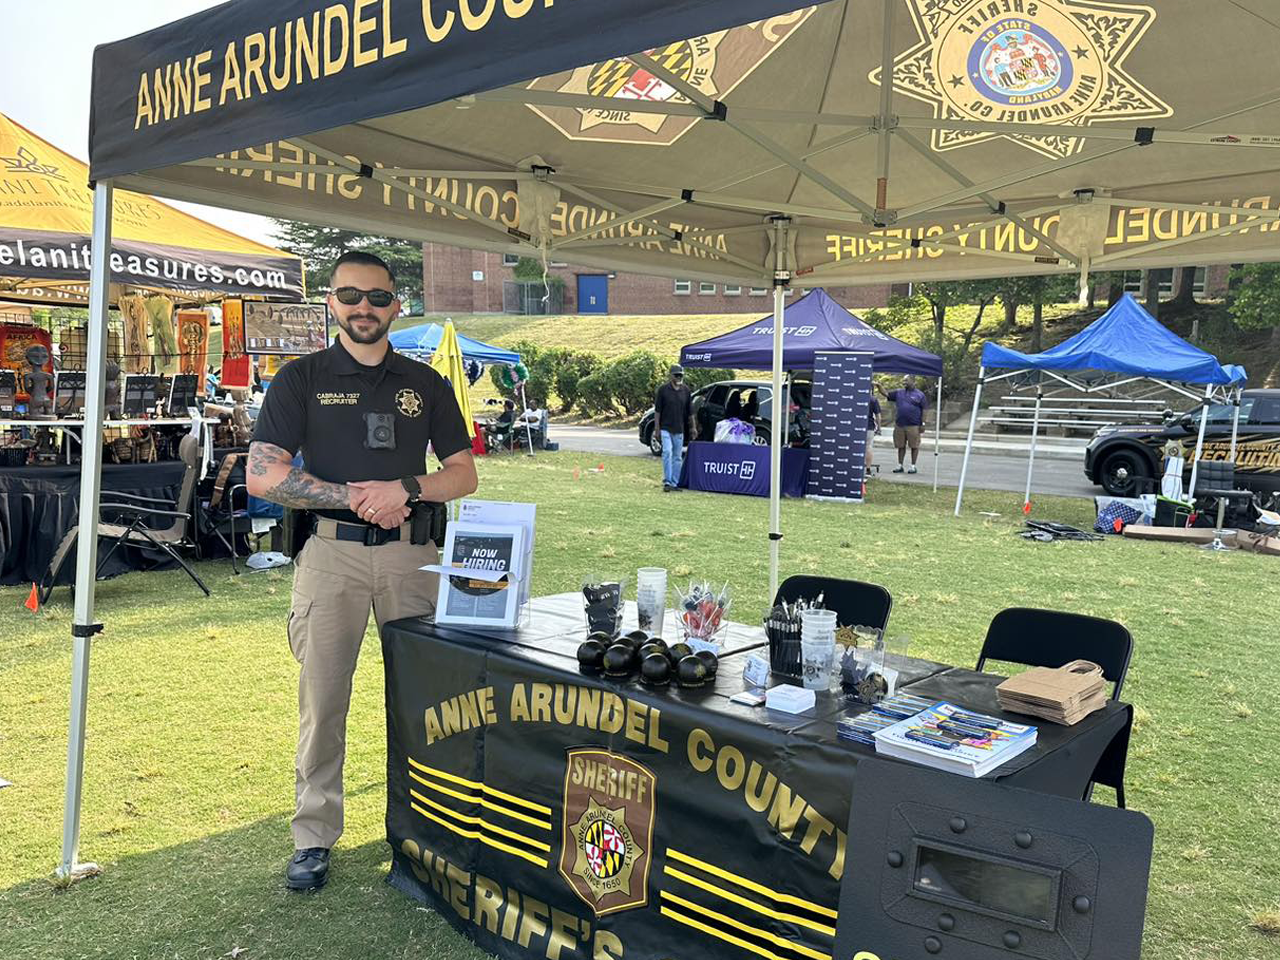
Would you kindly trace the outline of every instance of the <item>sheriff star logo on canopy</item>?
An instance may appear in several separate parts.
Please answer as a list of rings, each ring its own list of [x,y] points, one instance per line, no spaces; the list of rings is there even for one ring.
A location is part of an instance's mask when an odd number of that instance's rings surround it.
[[[1171,116],[1172,110],[1124,70],[1124,61],[1156,18],[1156,11],[1150,6],[1080,0],[905,0],[920,41],[894,60],[894,91],[933,105],[935,118],[991,122],[1087,125],[1101,121],[1132,121]],[[938,130],[933,132],[932,147],[940,151],[1003,138],[1050,157],[1065,158],[1084,147],[1081,137],[1002,134],[989,131]],[[880,68],[871,71],[870,81],[880,84]]]
[[[573,890],[598,916],[645,905],[647,901],[647,883],[651,858],[654,818],[656,777],[650,770],[629,758],[602,749],[582,748],[568,750],[563,808],[564,824],[559,872]]]
[[[617,106],[601,109],[533,105],[529,106],[571,140],[667,145],[674,143],[697,122],[697,118],[645,113],[630,106],[641,102],[686,104],[690,101],[674,87],[626,57],[586,65],[570,72],[539,78],[528,85],[528,89],[593,96],[616,101]],[[721,99],[748,77],[816,11],[813,6],[728,30],[679,41],[645,52],[658,64],[708,97]]]

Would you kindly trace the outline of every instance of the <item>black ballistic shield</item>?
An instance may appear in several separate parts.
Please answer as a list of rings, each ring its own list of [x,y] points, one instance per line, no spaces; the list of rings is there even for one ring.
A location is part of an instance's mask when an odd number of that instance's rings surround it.
[[[841,891],[834,957],[890,960],[926,960],[934,955],[952,960],[1005,960],[1016,957],[1043,960],[1135,960],[1139,957],[1153,839],[1151,820],[1139,813],[1027,791],[883,759],[865,759],[857,765],[848,835],[848,863]]]

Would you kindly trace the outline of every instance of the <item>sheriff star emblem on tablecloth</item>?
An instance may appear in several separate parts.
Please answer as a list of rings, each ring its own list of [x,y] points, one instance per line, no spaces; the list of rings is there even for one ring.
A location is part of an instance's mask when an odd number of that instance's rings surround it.
[[[1124,70],[1124,61],[1156,19],[1156,11],[1151,6],[1069,0],[904,0],[920,39],[893,61],[893,90],[932,105],[935,118],[994,122],[1085,125],[1110,121],[1133,121],[1171,116],[1173,110]],[[988,131],[934,130],[932,148],[941,151],[1003,138],[1050,157],[1064,158],[1082,149],[1085,140],[1070,136],[1005,134]],[[880,84],[880,67],[868,74],[872,83]]]

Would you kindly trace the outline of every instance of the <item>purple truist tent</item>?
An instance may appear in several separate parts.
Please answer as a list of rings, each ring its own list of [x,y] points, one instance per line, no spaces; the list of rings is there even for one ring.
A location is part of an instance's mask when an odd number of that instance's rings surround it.
[[[873,351],[873,365],[876,373],[897,373],[942,378],[943,364],[940,357],[901,341],[871,327],[834,300],[819,287],[785,308],[783,336],[783,369],[788,370],[813,370],[814,352],[838,350]],[[683,366],[739,369],[769,369],[772,365],[773,316],[767,316],[728,333],[682,348],[680,361]]]
[[[934,475],[933,489],[937,491],[940,438],[943,363],[940,357],[890,336],[868,325],[833,299],[820,287],[785,307],[783,323],[782,369],[787,371],[812,370],[816,351],[873,351],[873,370],[878,373],[899,373],[938,378],[935,414]],[[767,369],[773,366],[773,316],[767,316],[734,331],[684,347],[679,361],[683,366],[740,369]]]

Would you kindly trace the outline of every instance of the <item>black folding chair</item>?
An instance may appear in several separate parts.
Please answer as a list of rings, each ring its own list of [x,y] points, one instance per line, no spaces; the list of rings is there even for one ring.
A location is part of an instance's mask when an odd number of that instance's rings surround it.
[[[826,608],[837,612],[837,623],[841,626],[868,626],[882,630],[886,628],[892,608],[892,597],[884,587],[866,582],[836,578],[802,575],[787,578],[779,587],[774,604],[805,599],[814,600],[821,594]]]
[[[1102,668],[1104,679],[1113,683],[1112,699],[1119,699],[1132,655],[1133,641],[1129,631],[1118,622],[1080,614],[1029,608],[1009,608],[999,612],[990,624],[976,667],[980,673],[989,659],[1037,667],[1057,668],[1078,659],[1089,660]],[[1125,807],[1123,776],[1127,743],[1120,756],[1111,751],[1099,762],[1084,796],[1085,801],[1091,798],[1094,783],[1101,783],[1116,789],[1118,807]]]
[[[211,592],[180,552],[196,552],[193,526],[193,501],[203,449],[196,438],[186,435],[179,444],[180,456],[186,466],[177,497],[173,502],[114,491],[103,494],[95,535],[111,544],[101,555],[96,569],[100,572],[117,549],[127,546],[155,549],[173,559],[208,597]],[[37,587],[39,603],[47,602],[63,566],[72,555],[84,520],[82,516],[81,523],[67,531]]]
[[[1236,465],[1233,461],[1215,461],[1201,460],[1198,467],[1195,497],[1198,509],[1205,512],[1216,508],[1215,538],[1210,546],[1215,549],[1227,549],[1220,538],[1229,509],[1231,513],[1230,526],[1239,528],[1242,520],[1247,519],[1247,508],[1254,498],[1252,491],[1237,489],[1235,477]]]

